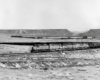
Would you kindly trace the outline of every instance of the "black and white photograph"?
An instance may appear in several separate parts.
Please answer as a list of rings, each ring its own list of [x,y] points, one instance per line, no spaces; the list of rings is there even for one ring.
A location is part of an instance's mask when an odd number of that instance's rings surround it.
[[[0,80],[100,80],[100,0],[0,0]]]

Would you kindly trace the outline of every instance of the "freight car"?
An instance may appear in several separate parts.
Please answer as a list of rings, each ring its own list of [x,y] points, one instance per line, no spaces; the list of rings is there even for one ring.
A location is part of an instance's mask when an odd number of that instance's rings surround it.
[[[50,44],[49,47],[50,45],[49,49],[50,47],[50,51],[56,51],[54,50],[58,51],[56,50],[62,50],[62,45],[60,44]]]
[[[91,48],[100,48],[100,43],[94,43],[90,42],[92,43],[88,43],[90,49]]]

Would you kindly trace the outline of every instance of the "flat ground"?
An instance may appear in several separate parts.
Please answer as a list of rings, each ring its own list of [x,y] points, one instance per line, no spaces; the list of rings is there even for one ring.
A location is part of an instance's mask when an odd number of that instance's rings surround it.
[[[99,80],[100,78],[100,66],[98,65],[94,66],[90,66],[76,67],[68,67],[56,69],[44,71],[45,70],[38,70],[34,69],[30,70],[31,69],[18,70],[4,69],[0,68],[0,80]]]
[[[17,38],[11,37],[11,35],[7,34],[9,35],[5,34],[0,34],[0,43],[5,42],[17,42],[15,43],[20,42],[18,43],[23,42],[30,42],[28,43],[33,42],[33,43],[36,42],[100,42],[100,39],[98,38],[90,39],[92,38],[88,39],[55,39],[57,38],[53,39],[52,38],[50,39],[39,39],[25,38],[19,38],[15,37]]]

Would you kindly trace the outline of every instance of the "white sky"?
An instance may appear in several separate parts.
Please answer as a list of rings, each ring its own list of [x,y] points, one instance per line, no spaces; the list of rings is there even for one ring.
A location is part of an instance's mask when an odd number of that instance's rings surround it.
[[[91,29],[89,28],[94,29],[99,28],[100,30],[100,0],[0,0],[0,29],[68,29],[72,31],[83,31]]]

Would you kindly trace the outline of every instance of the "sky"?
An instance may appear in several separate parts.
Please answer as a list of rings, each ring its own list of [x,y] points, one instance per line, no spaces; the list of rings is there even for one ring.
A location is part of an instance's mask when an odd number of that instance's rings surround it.
[[[71,31],[77,31],[81,32],[82,31],[86,31],[90,29],[100,29],[100,0],[0,0],[0,29],[67,29]]]

